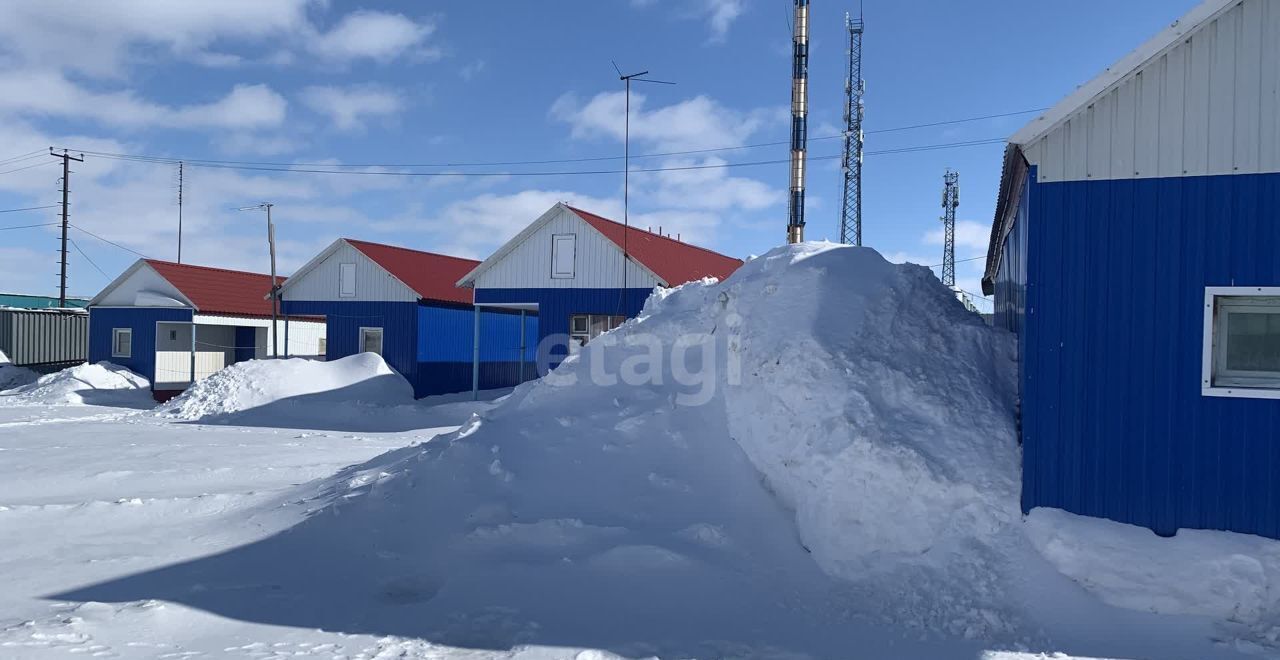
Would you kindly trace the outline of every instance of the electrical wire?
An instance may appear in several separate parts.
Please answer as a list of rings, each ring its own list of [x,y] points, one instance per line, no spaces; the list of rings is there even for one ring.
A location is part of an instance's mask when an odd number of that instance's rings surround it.
[[[11,157],[6,159],[0,160],[0,165],[9,165],[15,163],[31,160],[45,156],[46,152],[42,150],[38,150],[29,153]]]
[[[52,222],[50,223],[32,224],[26,225],[14,226],[0,227],[0,231],[34,228],[40,227],[53,226],[61,224],[57,222]]]
[[[102,157],[174,164],[180,162],[205,166],[245,166],[287,168],[298,172],[295,168],[324,168],[328,170],[358,168],[430,168],[538,165],[623,160],[625,156],[605,156],[556,159],[473,162],[405,163],[398,164],[378,163],[353,163],[345,164],[314,162],[293,163],[274,161],[249,161],[219,160],[89,151],[76,149],[80,153]],[[1046,108],[1040,108],[949,120],[909,125],[867,131],[867,134],[887,133],[942,126],[1041,112]],[[632,159],[679,156],[742,150],[765,147],[789,145],[790,141],[776,141],[742,145],[631,155]],[[843,134],[807,138],[810,142],[844,138]]]
[[[325,169],[285,165],[277,166],[238,164],[198,161],[183,158],[182,162],[189,166],[230,170],[342,175],[416,177],[540,177],[622,174],[625,170],[619,169],[544,171],[458,172],[437,172]],[[643,168],[631,168],[632,173],[647,173],[735,168],[782,164],[789,163],[788,158],[756,161]],[[868,156],[911,153],[1003,143],[1005,138],[998,137],[978,140],[921,145],[870,151],[863,154]],[[84,151],[87,155],[116,160],[164,164],[169,165],[177,163],[179,159],[162,158],[150,156]],[[807,157],[809,161],[840,160],[843,156],[838,154]]]
[[[148,256],[137,251],[98,235],[74,224],[69,224],[69,226],[78,230],[98,240],[134,254],[143,258],[149,258]]]
[[[8,170],[1,172],[0,171],[0,175],[16,172],[43,166],[52,165],[57,163],[57,161],[48,161]]]
[[[20,208],[0,210],[0,213],[6,213],[37,210],[56,208],[60,207],[60,204],[49,205],[41,206]]]
[[[91,266],[101,274],[105,278],[110,279],[110,278],[103,269],[98,266],[72,238],[68,237],[68,240],[71,244]]]

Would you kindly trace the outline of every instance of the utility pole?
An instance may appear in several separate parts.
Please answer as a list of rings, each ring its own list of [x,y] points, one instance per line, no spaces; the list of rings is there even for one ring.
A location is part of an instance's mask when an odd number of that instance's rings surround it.
[[[184,162],[179,160],[178,167],[178,194],[177,198],[178,208],[178,228],[177,251],[177,263],[182,264],[182,242],[183,220]]]
[[[944,175],[944,189],[942,199],[944,214],[941,219],[944,225],[944,252],[942,270],[942,281],[944,285],[954,289],[955,285],[955,233],[956,209],[959,205],[958,186],[958,173],[948,168]]]
[[[808,103],[807,90],[809,35],[809,0],[795,0],[795,9],[793,43],[793,72],[791,101],[792,121],[790,175],[789,185],[790,189],[787,235],[787,243],[798,243],[804,241],[804,210],[807,137],[807,111]]]
[[[846,27],[849,38],[849,52],[848,75],[846,83],[846,105],[844,117],[846,124],[844,135],[843,168],[844,191],[840,232],[840,243],[862,246],[862,174],[864,139],[863,129],[865,84],[862,75],[862,44],[864,25],[862,15],[855,21],[846,13]]]
[[[55,153],[54,149],[50,147],[50,155],[63,160],[62,192],[61,213],[61,258],[59,307],[66,308],[67,282],[69,209],[69,161],[83,162],[84,158],[83,153],[78,157],[70,156],[65,148],[62,154]]]
[[[648,75],[648,70],[626,75],[622,74],[615,61],[613,65],[618,75],[620,80],[624,82],[625,96],[624,129],[624,228],[623,239],[622,286],[620,294],[618,315],[626,315],[627,277],[628,263],[630,259],[628,249],[629,219],[629,124],[631,85],[632,81],[669,85],[674,85],[674,82],[643,78],[642,76]]]
[[[269,245],[270,263],[272,319],[271,335],[272,343],[272,358],[279,358],[278,343],[279,292],[280,288],[276,273],[276,255],[274,235],[274,226],[271,216],[271,210],[274,204],[269,202],[264,202],[257,205],[239,208],[240,211],[265,209],[267,222],[267,236]]]

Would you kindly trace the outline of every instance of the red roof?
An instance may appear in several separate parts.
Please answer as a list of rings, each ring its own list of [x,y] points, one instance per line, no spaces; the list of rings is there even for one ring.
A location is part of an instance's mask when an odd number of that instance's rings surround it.
[[[726,278],[744,264],[742,260],[634,227],[626,227],[622,224],[576,208],[567,207],[621,248],[626,237],[626,252],[634,259],[651,270],[670,285],[675,286],[706,277]]]
[[[271,289],[271,279],[269,275],[186,264],[180,264],[152,259],[143,260],[189,299],[201,314],[262,317],[271,317],[272,305],[268,296]],[[278,282],[283,283],[286,278],[278,277]]]
[[[424,299],[468,304],[472,303],[472,290],[459,288],[455,284],[478,265],[479,261],[399,247],[362,241],[348,238],[344,240],[412,289]]]

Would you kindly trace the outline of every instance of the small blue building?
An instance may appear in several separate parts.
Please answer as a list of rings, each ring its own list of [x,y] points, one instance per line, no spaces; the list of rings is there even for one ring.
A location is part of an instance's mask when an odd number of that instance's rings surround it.
[[[323,352],[324,325],[311,319],[279,319],[272,329],[271,279],[269,275],[141,258],[89,302],[88,358],[90,362],[109,361],[126,367],[149,379],[158,400],[175,395],[192,383],[236,362],[280,354],[313,357]]]
[[[323,318],[326,329],[325,359],[332,360],[362,352],[376,352],[413,385],[416,397],[472,390],[474,370],[479,390],[512,386],[536,376],[533,338],[538,332],[539,320],[535,310],[482,309],[482,331],[476,343],[474,311],[470,291],[456,287],[457,280],[478,265],[478,261],[346,238],[337,240],[291,276],[281,289],[282,309],[288,315]],[[472,370],[477,344],[479,365]]]
[[[1019,342],[1024,511],[1043,506],[1145,526],[1167,536],[1180,528],[1222,529],[1280,538],[1280,290],[1280,3],[1268,0],[1209,0],[1015,134],[1008,144],[983,287],[996,298],[996,323],[1017,333]]]
[[[545,368],[553,367],[586,342],[638,314],[655,287],[670,287],[707,277],[726,278],[744,262],[657,232],[631,227],[559,202],[457,281],[457,286],[474,289],[474,304],[490,309],[537,310],[540,322],[535,343]]]

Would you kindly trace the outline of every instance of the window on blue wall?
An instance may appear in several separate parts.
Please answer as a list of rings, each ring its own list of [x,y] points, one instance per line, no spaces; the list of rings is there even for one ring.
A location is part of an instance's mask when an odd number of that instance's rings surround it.
[[[126,358],[131,357],[131,346],[132,330],[129,328],[113,328],[112,357],[122,357]]]
[[[1280,398],[1280,289],[1248,287],[1210,288],[1206,295],[1205,344],[1203,388],[1208,395]]]
[[[383,328],[362,327],[359,329],[360,349],[361,352],[375,353],[381,355],[383,351]]]
[[[576,314],[570,316],[570,349],[572,353],[592,339],[623,324],[628,319],[624,316]]]

